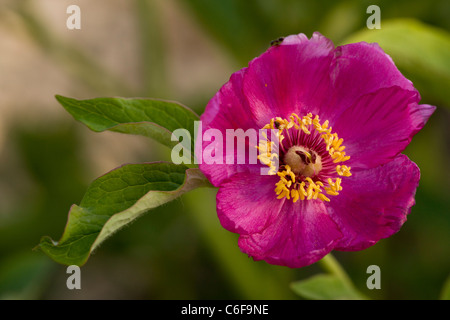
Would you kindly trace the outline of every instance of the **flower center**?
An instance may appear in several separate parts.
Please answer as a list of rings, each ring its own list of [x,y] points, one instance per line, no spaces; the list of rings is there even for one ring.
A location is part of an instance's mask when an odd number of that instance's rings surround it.
[[[321,157],[314,151],[306,148],[302,146],[292,146],[287,152],[284,156],[284,163],[289,166],[294,174],[303,176],[307,177],[311,177],[318,174],[322,168],[322,164]]]
[[[294,203],[299,200],[307,200],[318,199],[324,201],[331,201],[325,194],[335,196],[342,190],[342,177],[351,177],[350,167],[336,164],[348,160],[351,156],[347,156],[342,145],[343,139],[339,139],[337,133],[332,133],[332,127],[328,128],[328,120],[321,125],[318,114],[313,118],[311,113],[301,117],[293,113],[289,120],[278,117],[271,119],[270,123],[264,126],[263,129],[277,129],[277,143],[268,139],[259,142],[259,152],[258,159],[264,164],[270,167],[269,174],[277,175],[281,178],[275,185],[275,192],[279,199],[292,199]],[[277,157],[281,161],[277,171],[274,161]],[[279,146],[276,151],[274,146]]]

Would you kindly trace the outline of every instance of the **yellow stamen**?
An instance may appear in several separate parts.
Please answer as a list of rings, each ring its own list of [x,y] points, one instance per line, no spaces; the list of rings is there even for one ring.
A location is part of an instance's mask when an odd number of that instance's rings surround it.
[[[347,167],[346,165],[337,165],[336,170],[336,171],[340,176],[344,176],[348,177],[352,175],[350,171],[351,167]]]
[[[305,182],[301,182],[300,187],[299,185],[299,189],[300,199],[303,200],[304,200],[307,195],[305,188],[304,190],[305,184]]]
[[[329,187],[324,187],[325,190],[327,194],[333,195],[337,195],[340,193],[337,191],[341,191],[342,189],[341,185],[340,187],[341,180],[342,182],[341,178],[336,178],[336,180],[334,183],[333,181],[330,177],[328,180],[328,183]]]
[[[298,201],[300,197],[299,192],[299,191],[295,189],[291,189],[291,196],[293,200],[294,203]]]
[[[318,198],[323,201],[330,202],[330,199],[326,197],[323,193],[319,193],[321,194],[318,194]]]

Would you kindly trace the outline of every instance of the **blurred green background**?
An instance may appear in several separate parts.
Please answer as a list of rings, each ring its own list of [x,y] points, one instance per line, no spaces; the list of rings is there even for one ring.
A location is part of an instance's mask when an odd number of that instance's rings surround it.
[[[58,240],[63,231],[70,205],[80,201],[89,183],[102,174],[124,163],[160,160],[170,160],[170,150],[142,137],[122,135],[110,132],[94,133],[72,119],[54,99],[55,93],[80,99],[104,96],[153,97],[179,101],[201,114],[208,101],[232,73],[266,50],[271,40],[291,34],[319,31],[338,45],[353,40],[379,41],[405,75],[414,82],[422,96],[422,102],[439,106],[426,127],[416,136],[405,152],[421,169],[422,176],[412,213],[399,233],[362,252],[335,252],[335,256],[345,268],[360,291],[373,299],[437,299],[450,272],[450,199],[449,195],[450,113],[450,2],[446,0],[359,1],[179,0],[0,0],[0,299],[299,299],[288,287],[291,282],[303,279],[320,271],[316,265],[296,270],[253,261],[239,251],[236,235],[221,228],[215,212],[215,190],[197,190],[144,216],[109,239],[82,268],[82,290],[69,291],[66,287],[66,268],[55,263],[41,253],[32,251],[44,234]],[[373,3],[381,7],[381,31],[366,29],[367,7]],[[81,30],[68,30],[66,7],[75,3],[81,7]],[[373,264],[381,267],[381,290],[366,289],[367,267]]]

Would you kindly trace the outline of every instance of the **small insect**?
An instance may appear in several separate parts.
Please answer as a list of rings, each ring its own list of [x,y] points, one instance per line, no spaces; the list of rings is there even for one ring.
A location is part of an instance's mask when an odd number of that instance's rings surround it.
[[[283,42],[284,38],[285,37],[281,37],[277,39],[270,42],[270,45],[273,46],[277,46],[281,44]]]
[[[306,151],[302,151],[298,150],[296,153],[301,159],[304,163],[308,165],[312,163],[313,164],[317,163],[316,162],[317,156],[315,152],[311,151],[309,152],[305,150]]]
[[[282,124],[279,120],[275,120],[274,122],[274,126],[276,129],[280,129],[281,124]]]
[[[298,150],[297,152],[296,150],[296,154],[300,157],[303,162],[303,163],[308,164],[309,164],[310,161],[309,160],[310,154],[305,152],[306,151],[302,151]]]

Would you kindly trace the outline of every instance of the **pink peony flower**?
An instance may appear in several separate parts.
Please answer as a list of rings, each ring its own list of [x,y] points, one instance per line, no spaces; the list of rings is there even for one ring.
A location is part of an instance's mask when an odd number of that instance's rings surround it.
[[[200,163],[200,168],[213,185],[220,188],[217,194],[217,212],[222,226],[232,232],[240,234],[238,244],[242,251],[255,259],[290,267],[302,267],[318,261],[332,250],[353,251],[364,249],[398,232],[415,202],[414,198],[420,175],[418,166],[401,153],[435,110],[434,106],[419,104],[420,95],[411,82],[400,73],[389,56],[376,44],[358,43],[335,47],[331,41],[317,32],[309,39],[303,34],[289,36],[278,42],[244,68],[233,74],[230,79],[211,100],[201,118],[204,132],[211,128],[217,129],[225,135],[226,129],[276,129],[279,148],[272,147],[272,140],[259,141],[258,146],[247,145],[259,149],[258,164],[227,164],[225,151],[223,164]],[[267,165],[272,174],[262,176],[260,169]],[[274,166],[274,159],[279,159],[279,167]],[[203,141],[203,150],[209,144]]]

